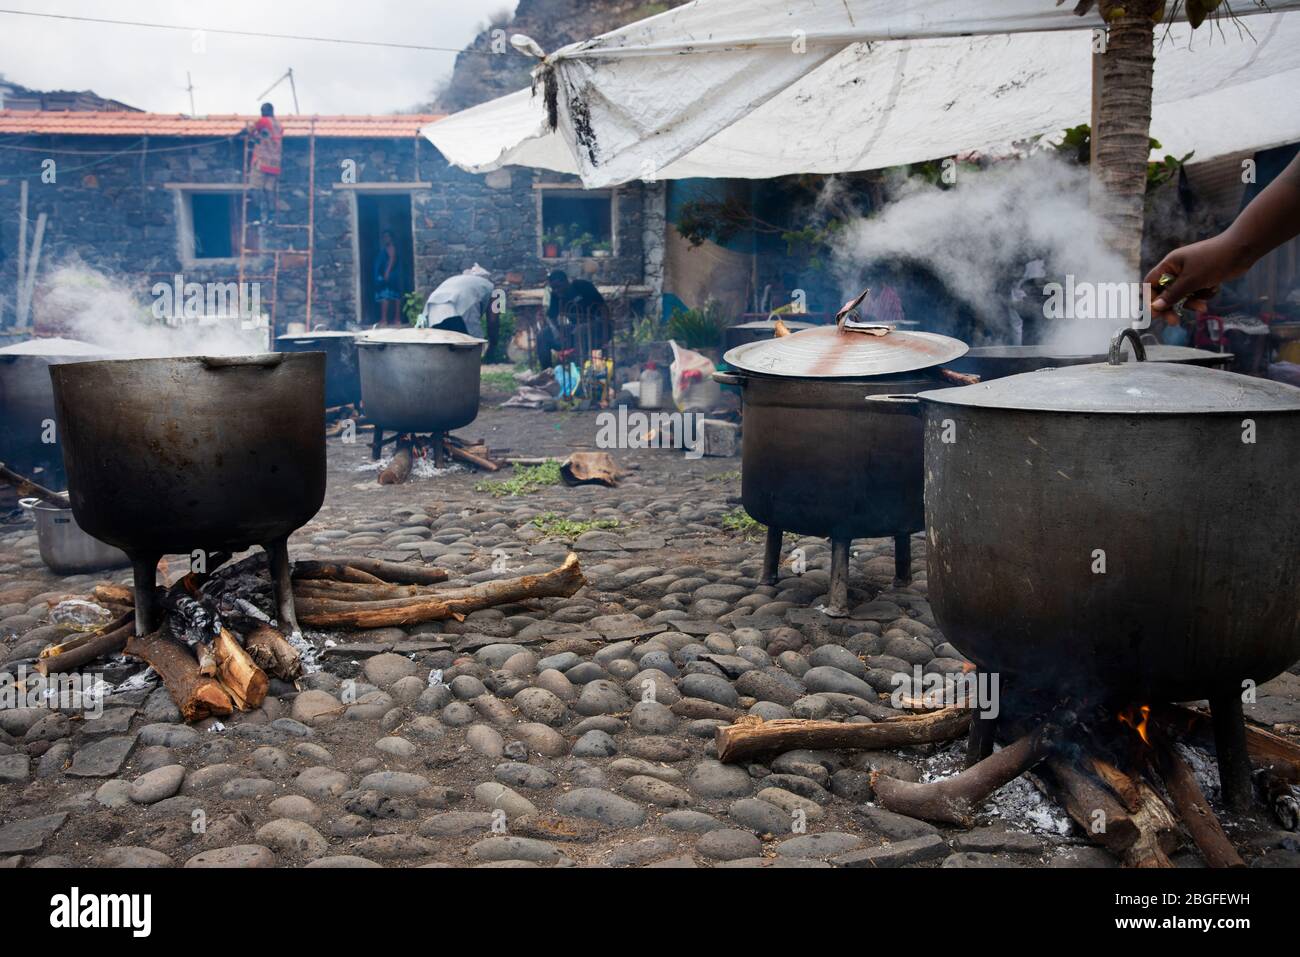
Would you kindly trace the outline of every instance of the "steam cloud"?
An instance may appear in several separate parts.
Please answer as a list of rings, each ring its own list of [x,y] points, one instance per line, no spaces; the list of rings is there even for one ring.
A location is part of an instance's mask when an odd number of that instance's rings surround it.
[[[848,223],[833,262],[847,299],[870,283],[873,263],[903,260],[923,264],[944,281],[950,294],[968,305],[981,320],[992,342],[1014,342],[1009,312],[1011,290],[1030,260],[1042,259],[1047,273],[1044,283],[1071,273],[1076,282],[1136,281],[1103,242],[1102,222],[1088,209],[1088,172],[1043,153],[1015,162],[1004,162],[982,171],[958,171],[955,185],[945,191],[912,181],[903,182],[893,200],[876,215]],[[1047,343],[1064,351],[1104,351],[1114,324],[1064,318]]]
[[[218,323],[207,320],[181,325],[171,325],[154,315],[152,298],[139,296],[127,283],[94,269],[73,256],[44,275],[34,306],[37,327],[104,348],[106,354],[116,358],[166,357],[189,355],[231,355],[266,352],[264,330],[242,330],[229,321]]]

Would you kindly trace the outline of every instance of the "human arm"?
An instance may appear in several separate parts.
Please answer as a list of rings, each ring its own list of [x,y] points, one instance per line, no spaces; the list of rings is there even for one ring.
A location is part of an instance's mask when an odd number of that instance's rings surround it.
[[[1158,291],[1152,307],[1155,312],[1165,312],[1185,298],[1192,308],[1203,309],[1205,302],[1220,283],[1244,275],[1257,260],[1300,233],[1300,155],[1296,156],[1277,178],[1250,202],[1228,229],[1213,237],[1175,249],[1161,260],[1146,277],[1146,282],[1156,285],[1162,275],[1171,275],[1175,280],[1166,288]]]

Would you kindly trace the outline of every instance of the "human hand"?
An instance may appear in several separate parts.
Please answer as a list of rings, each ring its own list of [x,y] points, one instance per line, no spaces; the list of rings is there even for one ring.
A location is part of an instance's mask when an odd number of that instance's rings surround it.
[[[1173,312],[1180,302],[1197,312],[1205,312],[1210,298],[1217,294],[1220,283],[1243,274],[1250,266],[1239,249],[1222,235],[1175,249],[1168,254],[1147,274],[1145,281],[1153,286],[1152,312],[1159,314]],[[1173,281],[1163,288],[1159,287],[1161,276],[1173,276]]]

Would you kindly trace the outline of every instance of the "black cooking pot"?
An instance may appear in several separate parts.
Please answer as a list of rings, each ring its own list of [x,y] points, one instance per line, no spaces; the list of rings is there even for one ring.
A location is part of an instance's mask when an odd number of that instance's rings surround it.
[[[922,432],[919,423],[876,412],[861,401],[864,392],[918,392],[943,385],[938,365],[963,354],[967,346],[956,340],[930,333],[900,332],[878,326],[851,328],[821,325],[782,338],[756,342],[731,351],[724,357],[736,372],[714,374],[715,381],[742,386],[744,421],[742,439],[742,501],[746,512],[768,528],[762,580],[770,585],[776,581],[783,531],[831,538],[832,566],[827,615],[847,615],[847,560],[850,540],[861,537],[894,536],[897,578],[910,581],[910,534],[923,528]]]
[[[146,634],[158,624],[153,589],[160,556],[197,550],[235,552],[259,543],[267,550],[276,580],[281,623],[296,630],[288,577],[287,537],[317,514],[325,493],[324,389],[325,357],[319,353],[273,353],[247,356],[161,358],[73,363],[52,367],[57,420],[62,436],[71,503],[77,523],[90,535],[123,549],[131,558],[135,569],[137,634]]]
[[[330,408],[358,403],[362,397],[356,343],[357,333],[349,331],[323,330],[310,333],[281,335],[276,338],[277,352],[324,352],[326,357],[325,374],[325,407]]]
[[[108,350],[77,340],[51,338],[28,340],[0,348],[0,460],[19,473],[38,478],[41,484],[57,489],[63,488],[66,484],[58,430],[54,427],[55,419],[54,397],[49,372],[50,366],[104,357]]]
[[[1122,361],[1117,339],[1112,362],[1044,370],[962,388],[891,397],[870,396],[865,405],[923,414],[925,431],[925,500],[930,603],[946,639],[980,666],[1021,682],[1132,702],[1238,699],[1246,681],[1262,685],[1300,658],[1300,517],[1295,484],[1300,436],[1300,389],[1257,378],[1181,364]]]

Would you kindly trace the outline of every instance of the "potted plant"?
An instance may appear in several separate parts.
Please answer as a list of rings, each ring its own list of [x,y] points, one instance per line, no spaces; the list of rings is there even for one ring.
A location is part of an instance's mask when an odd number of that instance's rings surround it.
[[[612,254],[612,243],[607,240],[600,240],[592,244],[592,255],[597,258],[609,258]]]
[[[558,226],[553,230],[545,231],[542,237],[543,257],[550,259],[559,258],[561,248],[564,242],[564,226]]]

